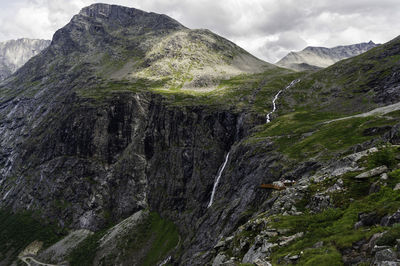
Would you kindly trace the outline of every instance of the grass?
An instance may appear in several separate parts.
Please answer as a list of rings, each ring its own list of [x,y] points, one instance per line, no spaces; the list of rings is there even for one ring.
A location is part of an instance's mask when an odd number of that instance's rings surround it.
[[[333,246],[329,246],[327,247],[320,248],[314,249],[309,249],[304,252],[302,256],[304,258],[297,264],[300,265],[313,266],[315,265],[326,266],[338,266],[343,265],[340,252],[334,247]]]
[[[343,114],[353,114],[359,112],[364,112],[378,106],[376,100],[374,100],[379,92],[376,87],[383,88],[383,84],[388,84],[391,79],[391,75],[400,69],[399,43],[400,39],[396,38],[395,40],[372,49],[358,56],[343,60],[325,69],[316,72],[303,78],[301,82],[296,87],[292,89],[288,98],[297,100],[296,105],[303,106],[310,106],[327,111],[337,110]]]
[[[88,266],[93,265],[93,262],[96,255],[96,251],[98,250],[99,244],[99,240],[103,237],[106,232],[106,229],[99,231],[89,236],[83,241],[78,245],[78,247],[73,250],[70,255],[69,258],[70,265],[74,266],[75,265],[84,266]]]
[[[396,239],[400,239],[400,224],[394,224],[388,231],[384,233],[382,237],[381,237],[377,240],[376,245],[382,246],[386,245],[393,246],[398,243],[397,242]]]
[[[159,88],[152,91],[168,97],[170,104],[177,106],[207,106],[216,108],[233,109],[240,111],[244,109],[252,111],[256,113],[266,114],[272,109],[272,100],[275,94],[280,90],[284,88],[293,80],[302,75],[301,73],[296,73],[283,69],[273,69],[257,74],[243,74],[220,81],[216,89],[212,91],[180,90],[171,90]]]
[[[162,219],[157,213],[151,213],[149,219],[148,223],[142,223],[142,227],[140,231],[142,233],[139,237],[138,243],[141,244],[147,240],[151,239],[151,246],[147,253],[142,265],[153,265],[164,258],[166,255],[176,247],[179,241],[179,235],[177,229],[173,223]]]
[[[289,229],[288,235],[300,232],[306,233],[303,237],[285,247],[280,247],[273,252],[272,259],[274,263],[278,263],[285,256],[289,254],[297,254],[312,247],[316,242],[323,241],[324,245],[322,249],[312,249],[303,254],[298,263],[300,265],[316,265],[313,263],[326,261],[332,264],[322,264],[325,265],[341,265],[341,257],[339,251],[352,246],[353,243],[370,237],[375,233],[384,231],[386,229],[380,226],[364,227],[355,230],[354,225],[358,220],[358,214],[366,212],[376,212],[380,217],[394,212],[400,207],[400,195],[395,191],[387,187],[383,187],[380,192],[369,195],[354,201],[347,206],[340,208],[334,208],[328,209],[320,213],[308,213],[298,216],[277,216],[273,221],[273,227]],[[394,228],[391,239],[397,237],[398,229]]]
[[[161,260],[178,245],[179,239],[179,235],[176,226],[171,222],[163,219],[156,213],[152,211],[141,223],[134,227],[134,229],[125,236],[123,240],[118,243],[118,250],[122,255],[122,259],[128,259],[132,256],[142,265],[154,265]],[[86,239],[71,253],[70,260],[71,265],[80,265],[78,266],[92,265],[97,251],[99,251],[99,241],[106,232],[106,230],[102,230],[97,232]],[[112,253],[110,259],[115,259]]]
[[[45,247],[47,247],[59,240],[66,233],[56,226],[51,224],[46,224],[34,218],[32,212],[26,212],[14,213],[4,210],[0,210],[0,260],[2,261],[8,257],[10,261],[14,260],[23,249],[32,242],[36,240],[43,242]]]
[[[117,93],[121,93],[126,92],[134,93],[143,92],[149,89],[152,89],[162,87],[166,81],[164,80],[137,79],[133,81],[122,80],[124,81],[111,81],[103,82],[95,86],[91,86],[87,88],[76,88],[75,90],[80,97],[93,99],[97,101],[103,101],[111,97]]]
[[[374,153],[368,157],[368,159],[367,164],[369,168],[372,168],[380,166],[385,165],[391,168],[395,167],[397,163],[395,156],[395,148],[391,147],[387,147],[389,148],[383,148],[378,151],[379,152]]]
[[[364,130],[368,128],[381,126],[392,125],[399,122],[398,117],[375,117],[375,116],[359,118],[354,118],[336,121],[329,123],[323,123],[338,116],[338,114],[330,113],[321,113],[309,111],[297,111],[299,112],[290,113],[277,118],[270,123],[259,127],[258,132],[253,135],[249,140],[255,142],[262,140],[268,137],[273,139],[279,150],[293,159],[299,160],[316,157],[323,160],[333,158],[337,154],[345,152],[351,147],[355,145],[377,137],[363,134]]]

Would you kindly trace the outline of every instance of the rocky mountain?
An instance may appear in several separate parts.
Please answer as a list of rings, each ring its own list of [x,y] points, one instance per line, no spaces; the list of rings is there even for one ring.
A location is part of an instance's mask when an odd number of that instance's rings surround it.
[[[0,81],[3,80],[12,74],[19,68],[23,65],[31,58],[39,53],[50,45],[50,40],[29,39],[23,38],[23,39],[4,41],[6,42],[0,42]]]
[[[397,87],[400,42],[398,38],[358,56],[342,61],[315,73],[299,73],[263,62],[227,40],[209,31],[188,29],[168,16],[115,5],[95,4],[85,8],[64,27],[55,33],[50,46],[32,59],[0,85],[0,265],[37,264],[114,265],[281,265],[296,263],[302,265],[344,265],[398,262],[397,246],[400,199],[398,193],[400,152],[398,148],[400,120]]]
[[[310,46],[301,51],[297,52],[291,52],[276,63],[276,65],[287,68],[297,71],[312,70],[316,70],[321,68],[325,68],[341,60],[356,56],[369,50],[377,46],[379,46],[371,41],[367,43],[362,43],[344,46],[339,46],[331,48],[319,47],[314,47]]]

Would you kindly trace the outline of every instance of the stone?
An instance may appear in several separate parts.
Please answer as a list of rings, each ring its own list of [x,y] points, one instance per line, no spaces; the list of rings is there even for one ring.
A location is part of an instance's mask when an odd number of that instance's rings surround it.
[[[310,200],[310,202],[308,206],[309,209],[315,212],[320,212],[332,206],[331,197],[328,195],[321,193],[316,193]]]
[[[212,266],[219,266],[223,264],[226,260],[226,255],[222,253],[218,253],[216,257],[215,257],[213,261]]]
[[[343,186],[344,184],[343,180],[339,178],[335,183],[335,184],[326,190],[326,192],[331,193],[332,193],[336,192],[341,191],[343,190]]]
[[[293,235],[285,237],[282,237],[279,239],[280,243],[279,241],[279,246],[284,246],[288,245],[288,244],[296,239],[297,239],[303,236],[305,234],[302,232],[298,232],[300,233],[297,233]]]
[[[216,245],[215,244],[214,249],[217,249],[225,246],[226,242],[227,241],[221,240],[219,241],[218,241]]]
[[[390,247],[392,246],[385,245],[381,246],[375,245],[371,251],[372,254],[374,254],[378,252],[384,250],[392,248]]]
[[[377,167],[368,171],[362,173],[354,177],[356,179],[367,179],[381,174],[388,171],[388,170],[387,166],[380,166],[378,167]]]
[[[373,265],[400,265],[400,264],[397,260],[397,256],[395,252],[392,249],[388,248],[376,252],[374,259]],[[391,262],[390,263],[390,264],[387,263]]]
[[[374,233],[376,234],[372,235],[368,242],[369,243],[364,244],[362,248],[362,251],[368,252],[372,252],[372,251],[375,246],[376,242],[379,238],[383,236],[383,233]]]
[[[356,222],[354,225],[354,229],[356,230],[362,227],[363,225],[364,224],[360,221]]]
[[[317,242],[311,247],[315,248],[319,248],[323,247],[324,243],[323,241],[318,241],[320,242]]]
[[[399,208],[396,212],[391,215],[388,215],[382,218],[380,224],[382,226],[391,226],[396,223],[400,223],[400,210]]]
[[[386,173],[382,173],[380,177],[380,179],[386,181],[384,180],[388,180],[388,174]]]
[[[361,222],[363,226],[371,226],[377,224],[379,224],[381,217],[375,212],[371,212],[369,213],[360,213],[358,216],[359,221]]]
[[[265,235],[269,237],[274,237],[278,235],[278,233],[273,231],[269,231],[265,232]]]
[[[271,266],[273,265],[269,262],[265,260],[258,258],[260,259],[255,260],[254,263],[255,265],[260,266]]]
[[[371,136],[383,134],[389,131],[393,128],[390,126],[383,126],[381,127],[376,127],[366,128],[363,132],[362,134],[365,136]]]
[[[369,194],[371,194],[379,192],[381,188],[380,181],[375,181],[377,182],[374,182],[371,186],[369,190]]]
[[[263,253],[261,248],[257,248],[256,245],[252,245],[245,255],[244,256],[242,260],[242,263],[252,263],[259,258],[264,256],[264,253]]]

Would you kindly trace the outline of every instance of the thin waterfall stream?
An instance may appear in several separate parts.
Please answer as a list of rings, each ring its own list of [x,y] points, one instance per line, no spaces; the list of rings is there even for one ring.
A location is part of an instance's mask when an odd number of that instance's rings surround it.
[[[300,79],[295,79],[297,80],[294,80],[287,86],[283,89],[279,90],[277,94],[274,97],[272,102],[273,106],[273,107],[272,111],[267,114],[266,119],[266,123],[270,123],[271,122],[270,117],[276,110],[276,102],[278,99],[280,95],[283,91],[284,90],[286,90],[290,88],[300,81]]]
[[[213,186],[213,188],[209,203],[207,207],[208,209],[212,206],[214,199],[216,190],[223,172],[226,166],[229,159],[230,152],[228,152],[222,165],[219,170]],[[272,111],[267,114],[266,119],[267,119],[266,123],[270,123],[271,122],[270,117],[276,110],[276,102],[283,91],[284,90],[286,90],[290,88],[300,81],[300,79],[295,79],[297,80],[294,80],[287,86],[283,89],[279,90],[277,94],[274,97],[272,102],[273,106],[273,107]]]
[[[230,152],[228,152],[225,158],[224,162],[220,168],[218,172],[217,176],[215,180],[212,192],[210,200],[208,205],[207,208],[211,207],[214,200],[215,193],[220,179],[223,172],[225,168],[229,158]]]

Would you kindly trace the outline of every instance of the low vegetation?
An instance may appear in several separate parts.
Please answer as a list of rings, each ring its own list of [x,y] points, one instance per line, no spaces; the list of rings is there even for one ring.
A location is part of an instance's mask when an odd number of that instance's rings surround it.
[[[10,262],[16,259],[20,251],[21,251],[32,242],[36,240],[42,242],[44,247],[47,247],[54,243],[64,236],[65,232],[60,229],[56,226],[51,224],[46,224],[38,219],[33,218],[33,212],[28,212],[12,213],[6,210],[0,210],[0,261],[7,260]],[[3,252],[7,250],[7,253]]]
[[[354,225],[358,220],[358,214],[363,213],[375,212],[382,217],[386,214],[390,214],[396,211],[400,206],[400,195],[395,191],[390,188],[383,188],[379,192],[367,196],[351,203],[347,207],[341,208],[334,208],[328,209],[320,213],[308,213],[298,216],[279,216],[274,219],[274,227],[290,229],[287,234],[290,235],[299,232],[305,232],[305,236],[285,247],[281,247],[273,253],[272,260],[279,265],[278,260],[289,254],[294,255],[299,255],[302,251],[306,253],[301,255],[298,265],[316,265],[311,263],[324,263],[321,265],[342,265],[340,250],[350,247],[354,243],[362,239],[367,239],[375,233],[385,231],[386,228],[379,226],[373,226],[368,228],[362,227],[358,229],[354,229]],[[389,242],[396,237],[399,231],[396,226],[388,232],[386,238],[381,242]],[[316,249],[312,248],[316,243],[321,241],[324,243],[323,248]]]
[[[179,235],[176,226],[171,222],[163,219],[156,213],[152,212],[131,231],[124,238],[118,245],[119,259],[123,261],[127,260],[136,262],[141,265],[154,265],[166,257],[168,253],[173,251],[177,246],[179,242]],[[81,266],[88,265],[93,265],[93,262],[99,249],[99,240],[103,237],[107,230],[101,230],[90,236],[86,239],[71,253],[69,261],[70,261],[71,265],[77,265]],[[103,261],[107,266],[107,256]],[[116,258],[112,257],[111,261]],[[110,254],[111,258],[114,254]]]

